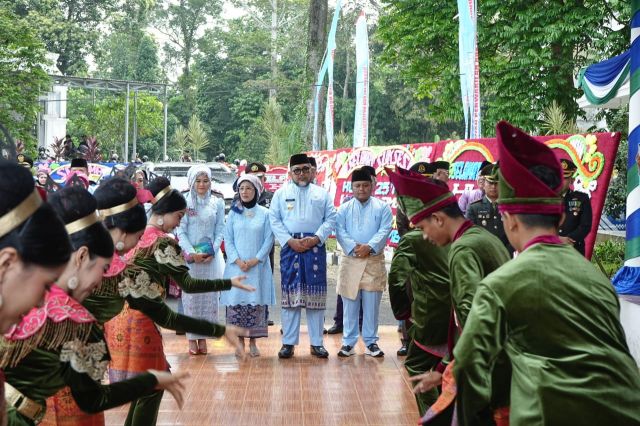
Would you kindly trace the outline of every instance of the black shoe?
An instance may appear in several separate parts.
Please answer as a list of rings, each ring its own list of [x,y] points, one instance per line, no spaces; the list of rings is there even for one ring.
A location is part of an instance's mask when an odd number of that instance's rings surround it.
[[[365,354],[370,356],[373,357],[382,357],[384,356],[384,352],[382,352],[376,343],[371,343],[367,348],[365,352]]]
[[[322,346],[310,346],[310,350],[311,354],[312,355],[319,358],[328,358],[329,354],[327,350]]]
[[[343,331],[343,327],[336,324],[334,324],[327,332],[327,334],[341,334]]]
[[[268,326],[272,326],[274,325],[274,321],[272,320],[268,320]]]
[[[282,359],[286,359],[291,358],[294,354],[294,346],[292,345],[283,344],[282,347],[278,353],[278,357]]]
[[[348,345],[343,345],[337,355],[340,357],[349,357],[355,354],[355,351],[353,347]]]
[[[407,356],[408,350],[407,346],[405,345],[403,345],[397,352],[397,356]]]
[[[328,333],[328,332],[326,328],[323,328],[323,335],[329,334]]]

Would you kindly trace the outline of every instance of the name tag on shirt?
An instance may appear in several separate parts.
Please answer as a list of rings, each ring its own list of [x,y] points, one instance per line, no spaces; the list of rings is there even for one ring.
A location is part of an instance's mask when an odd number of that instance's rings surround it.
[[[288,210],[292,210],[294,207],[295,199],[285,199],[285,200],[287,207]]]

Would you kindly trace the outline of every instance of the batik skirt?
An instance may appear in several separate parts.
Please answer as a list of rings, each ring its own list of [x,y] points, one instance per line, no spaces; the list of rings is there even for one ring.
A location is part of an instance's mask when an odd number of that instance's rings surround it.
[[[109,369],[109,381],[113,383],[134,377],[151,369],[166,371],[170,368],[164,354],[161,334],[154,322],[142,312],[130,308],[126,303],[123,311],[105,324],[105,334],[111,358]]]
[[[76,403],[72,395],[69,387],[65,387],[47,400],[47,409],[45,417],[39,425],[44,426],[105,426],[105,421],[104,412],[89,414],[82,411]]]
[[[247,330],[241,337],[254,338],[268,337],[267,310],[267,305],[235,305],[226,307],[226,324],[244,328]]]

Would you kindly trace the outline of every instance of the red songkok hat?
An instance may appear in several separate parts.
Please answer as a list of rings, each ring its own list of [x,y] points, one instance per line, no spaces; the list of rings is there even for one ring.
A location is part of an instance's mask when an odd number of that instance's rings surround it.
[[[435,182],[431,178],[426,178],[419,174],[398,167],[396,172],[389,168],[385,168],[390,180],[394,186],[397,194],[397,199],[400,206],[414,225],[418,224],[422,220],[432,214],[451,204],[457,203],[457,199],[447,187]]]
[[[562,185],[562,169],[557,158],[551,149],[524,132],[505,121],[500,121],[496,127],[500,163],[499,172],[499,194],[498,203],[500,212],[508,212],[514,214],[562,214],[563,208],[560,193]],[[549,187],[532,173],[529,169],[537,165],[546,166],[558,175],[559,186],[553,189]]]

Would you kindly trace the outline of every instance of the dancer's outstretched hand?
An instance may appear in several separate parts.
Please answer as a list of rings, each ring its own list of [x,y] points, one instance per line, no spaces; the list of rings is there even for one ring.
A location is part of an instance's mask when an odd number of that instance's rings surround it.
[[[430,371],[425,373],[411,377],[408,379],[413,382],[418,382],[416,386],[414,387],[413,392],[417,394],[427,392],[436,387],[442,384],[442,374],[438,372],[434,371]]]
[[[230,325],[227,325],[224,336],[225,338],[235,349],[236,356],[243,361],[246,359],[246,355],[244,351],[244,345],[240,341],[240,335],[246,334],[246,330],[242,328]]]
[[[231,278],[231,280],[232,286],[240,289],[245,291],[252,292],[256,290],[256,288],[248,285],[244,284],[243,283],[246,278],[246,275],[240,275],[242,276],[238,276]]]
[[[148,370],[148,372],[154,375],[158,381],[156,388],[158,390],[166,390],[174,397],[180,409],[183,407],[184,401],[185,385],[184,380],[189,377],[189,373],[185,371],[179,371],[174,374],[167,372],[155,370]]]

